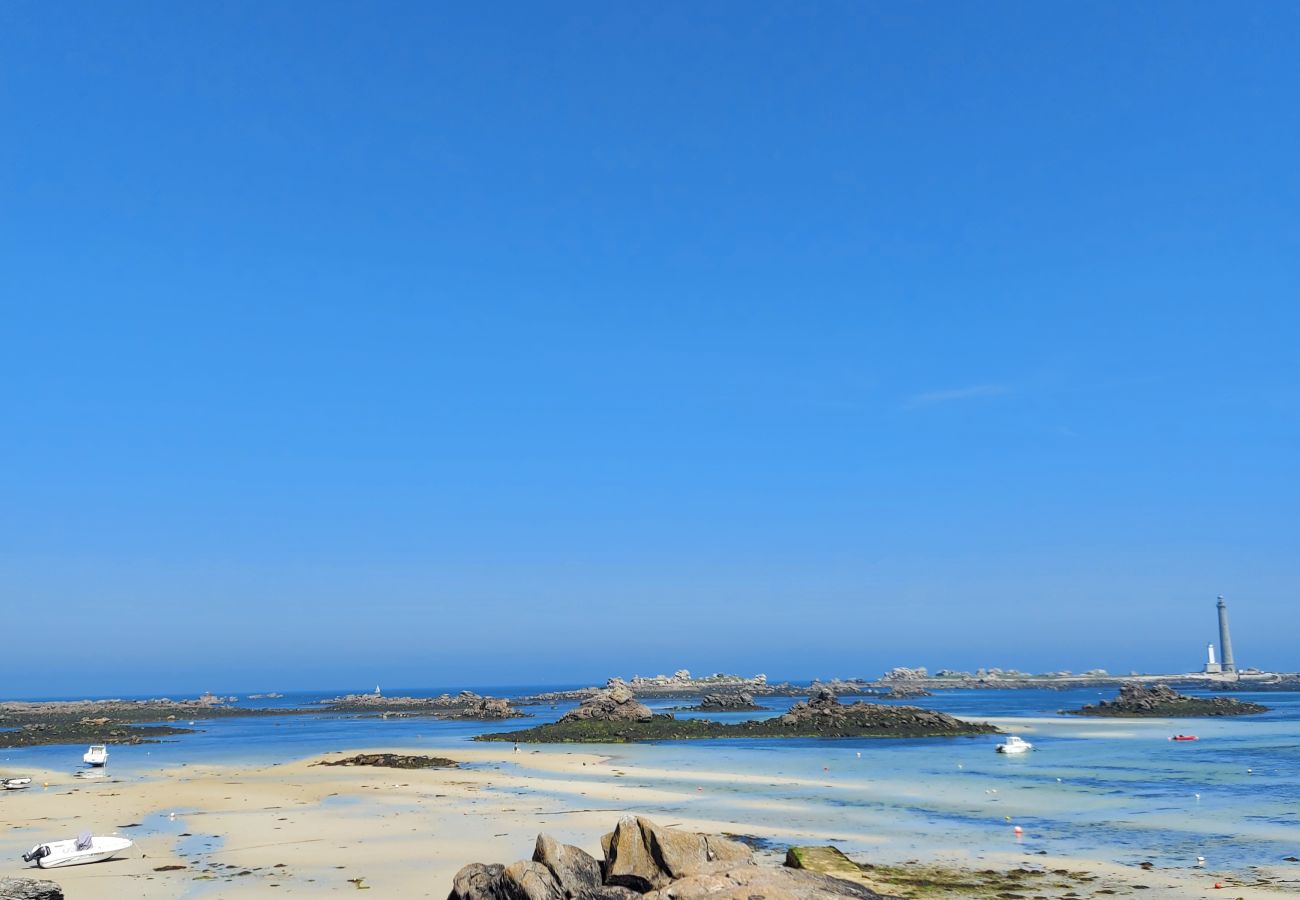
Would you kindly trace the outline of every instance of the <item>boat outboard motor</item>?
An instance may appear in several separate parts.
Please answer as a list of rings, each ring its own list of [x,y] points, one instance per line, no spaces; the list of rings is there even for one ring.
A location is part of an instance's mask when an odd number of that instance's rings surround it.
[[[28,863],[35,862],[51,854],[50,848],[46,845],[38,845],[28,852],[22,855],[23,861]]]

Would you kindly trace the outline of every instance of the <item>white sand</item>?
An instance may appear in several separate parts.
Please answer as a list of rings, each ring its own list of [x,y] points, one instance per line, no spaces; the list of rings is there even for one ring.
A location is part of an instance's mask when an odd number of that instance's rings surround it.
[[[722,821],[667,811],[700,806],[699,787],[761,783],[820,784],[815,780],[691,771],[691,788],[638,787],[628,781],[679,780],[679,773],[621,762],[616,767],[596,754],[555,747],[515,753],[509,745],[459,748],[451,754],[470,768],[419,770],[310,766],[316,759],[266,767],[194,766],[158,772],[146,778],[85,782],[60,772],[32,773],[49,787],[0,794],[0,876],[38,875],[17,857],[31,845],[89,830],[104,834],[131,822],[155,826],[175,812],[174,831],[193,834],[190,838],[123,829],[137,844],[124,860],[48,872],[76,900],[134,897],[146,898],[292,896],[314,897],[354,891],[357,877],[379,897],[446,897],[455,871],[469,862],[507,862],[527,856],[539,830],[599,855],[599,838],[625,812],[645,814],[666,825],[678,824],[702,831],[725,831],[822,843],[837,837],[865,847],[878,843],[881,836],[847,826],[832,834],[791,828],[783,802],[737,797],[746,822]],[[1212,872],[1148,872],[1094,861],[1035,858],[1037,865],[1105,873],[1109,883],[1148,885],[1142,897],[1277,897],[1282,889],[1232,886],[1231,891],[1214,891]],[[1018,866],[1025,860],[1013,851],[995,860],[937,847],[927,861],[945,861],[982,868]],[[428,752],[382,748],[354,752]],[[184,865],[184,870],[155,872],[165,865]]]

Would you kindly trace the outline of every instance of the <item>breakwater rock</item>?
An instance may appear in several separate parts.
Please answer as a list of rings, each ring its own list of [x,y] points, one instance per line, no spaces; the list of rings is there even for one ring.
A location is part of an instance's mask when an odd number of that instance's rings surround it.
[[[890,698],[915,698],[932,696],[931,692],[919,686],[901,683],[896,683],[891,686],[884,696]]]
[[[825,737],[902,737],[955,736],[997,733],[997,729],[987,724],[967,722],[938,712],[911,706],[872,704],[860,701],[849,705],[841,704],[829,690],[821,689],[808,700],[797,703],[783,716],[727,724],[703,719],[677,719],[670,714],[654,714],[634,700],[630,701],[639,710],[619,718],[600,718],[593,716],[567,716],[558,722],[520,731],[480,735],[475,740],[535,743],[617,743],[641,741],[724,738]]]
[[[1247,715],[1266,712],[1268,708],[1258,704],[1222,697],[1199,698],[1186,696],[1163,684],[1147,687],[1140,684],[1124,684],[1116,699],[1063,712],[1076,715],[1107,717],[1205,717]]]
[[[544,834],[538,836],[531,859],[506,865],[473,863],[457,872],[448,900],[672,900],[742,900],[760,896],[776,900],[809,900],[848,897],[860,900],[890,900],[864,886],[807,870],[755,864],[750,847],[726,837],[663,827],[641,817],[628,816],[620,819],[614,830],[601,838],[603,860],[599,860],[577,847],[562,844]]]

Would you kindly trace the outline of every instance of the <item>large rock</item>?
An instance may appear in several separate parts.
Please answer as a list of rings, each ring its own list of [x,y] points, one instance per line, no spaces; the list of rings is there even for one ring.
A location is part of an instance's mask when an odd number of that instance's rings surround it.
[[[663,884],[667,880],[651,854],[648,837],[640,825],[640,818],[627,816],[621,819],[613,832],[602,837],[602,847],[605,858],[603,869],[605,883],[629,888],[639,892],[651,890]]]
[[[454,878],[449,900],[564,900],[564,895],[555,878],[545,865],[532,861],[518,861],[508,866],[473,864],[463,867]]]
[[[765,900],[831,900],[835,898],[857,898],[861,900],[889,900],[883,896],[859,884],[803,870],[748,865],[719,871],[699,874],[675,881],[662,888],[643,895],[645,900],[749,900],[756,897]]]
[[[596,859],[579,848],[562,844],[544,833],[538,835],[532,859],[548,869],[566,898],[573,900],[602,886],[602,875],[600,863]]]
[[[575,709],[565,714],[560,720],[562,722],[588,720],[611,721],[651,721],[653,714],[649,708],[637,701],[630,689],[624,684],[619,683],[609,688],[599,691],[586,699]]]
[[[500,896],[499,889],[504,866],[499,864],[472,863],[461,868],[454,877],[452,890],[447,900],[494,900]]]
[[[21,878],[2,878],[0,882],[0,900],[64,900],[64,895],[59,885],[52,881]]]
[[[502,895],[507,900],[564,900],[564,894],[551,871],[541,863],[529,860],[516,862],[506,866],[501,875]]]
[[[721,866],[752,863],[752,853],[746,845],[720,836],[695,833],[677,829],[662,828],[645,818],[628,816],[621,819],[613,832],[601,839],[605,855],[604,875],[606,883],[627,887],[642,892],[652,890],[676,879],[713,870]]]

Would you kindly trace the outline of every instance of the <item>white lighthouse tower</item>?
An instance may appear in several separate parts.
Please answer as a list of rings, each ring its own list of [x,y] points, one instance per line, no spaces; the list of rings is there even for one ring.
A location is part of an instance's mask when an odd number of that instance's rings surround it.
[[[1223,671],[1221,665],[1216,661],[1215,654],[1215,647],[1212,641],[1207,646],[1207,653],[1208,659],[1204,670],[1205,674],[1219,674]]]

